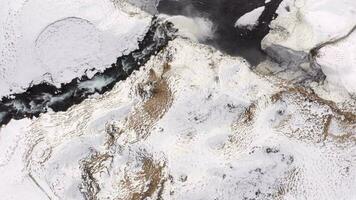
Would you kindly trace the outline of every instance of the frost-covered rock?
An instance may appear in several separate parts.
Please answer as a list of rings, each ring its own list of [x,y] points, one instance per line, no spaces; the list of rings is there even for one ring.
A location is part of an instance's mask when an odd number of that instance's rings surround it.
[[[135,50],[138,46],[138,41],[142,39],[149,27],[152,16],[138,9],[130,8],[133,12],[127,13],[129,5],[117,7],[111,0],[76,0],[72,1],[32,0],[6,0],[1,3],[0,16],[0,97],[16,92],[21,92],[32,84],[46,81],[57,86],[62,83],[66,83],[77,77],[84,75],[89,69],[99,71],[103,70],[115,62],[117,57]]]

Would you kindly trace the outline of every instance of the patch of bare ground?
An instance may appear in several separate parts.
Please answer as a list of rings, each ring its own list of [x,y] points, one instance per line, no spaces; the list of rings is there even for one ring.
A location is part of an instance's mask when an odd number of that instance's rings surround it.
[[[343,145],[352,144],[350,145],[355,145],[356,143],[356,123],[350,124],[344,121],[333,118],[330,115],[330,117],[325,125],[324,130],[324,141],[334,141],[338,146]],[[333,122],[338,128],[339,129],[335,130],[331,128],[332,124]]]
[[[114,146],[117,139],[124,131],[119,127],[112,123],[105,125],[106,140],[104,144],[107,150],[108,150]]]
[[[234,120],[232,124],[231,123],[231,127],[233,134],[229,136],[229,138],[228,143],[231,145],[227,145],[226,148],[231,148],[231,147],[239,149],[243,149],[251,143],[251,134],[254,134],[253,133],[252,129],[256,113],[257,107],[257,102],[253,102],[247,107],[246,107],[244,112]]]
[[[311,137],[318,137],[316,142],[333,141],[338,144],[343,143],[356,143],[355,133],[356,123],[356,114],[352,112],[344,110],[338,107],[335,102],[323,99],[313,92],[303,88],[299,87],[293,87],[286,90],[279,92],[275,94],[271,97],[272,102],[283,101],[287,101],[292,104],[293,104],[298,108],[293,115],[304,115],[303,120],[305,120],[305,125],[309,124],[313,124],[313,126],[309,126],[310,129],[294,129],[291,134],[294,136],[302,132],[309,132]],[[330,130],[331,122],[337,125],[338,129],[337,135]],[[292,114],[291,116],[285,118],[284,122],[284,126],[288,126],[293,118]],[[325,112],[321,113],[317,111],[312,111],[310,108],[311,104],[319,108]],[[305,139],[303,138],[297,138],[300,139]]]
[[[304,99],[306,101],[315,102],[321,105],[323,105],[327,106],[337,115],[341,117],[343,121],[351,123],[356,123],[356,113],[348,111],[346,111],[338,107],[335,102],[328,100],[326,100],[320,97],[315,93],[302,87],[291,87],[286,90],[278,92],[271,97],[272,101],[275,102],[282,99],[284,95],[290,95],[297,94],[301,95]]]
[[[140,140],[147,137],[150,129],[167,111],[170,107],[173,99],[171,90],[164,75],[171,69],[168,63],[163,65],[162,75],[158,75],[155,71],[151,69],[147,80],[143,83],[138,84],[137,89],[137,93],[143,100],[135,109],[132,114],[128,117],[124,127],[118,126],[114,124],[107,124],[105,129],[106,135],[106,139],[105,144],[106,150],[112,149],[115,145],[117,138],[127,130],[134,130]],[[162,192],[165,181],[163,170],[165,165],[155,161],[149,156],[142,154],[137,158],[142,165],[140,171],[132,171],[132,167],[128,167],[124,173],[124,179],[119,182],[119,189],[125,191],[125,195],[115,198],[119,200],[142,200],[156,195],[158,200]],[[93,152],[90,156],[81,162],[82,176],[82,184],[80,189],[85,198],[91,200],[96,200],[101,189],[97,181],[96,176],[102,172],[108,172],[112,157],[111,153],[105,153]]]
[[[151,157],[141,157],[140,170],[134,172],[127,170],[124,173],[124,179],[120,183],[120,189],[126,191],[125,196],[116,198],[116,199],[121,200],[133,200],[156,199],[160,199],[164,188],[164,185],[167,180],[165,173],[164,174],[165,163],[159,162],[154,161]]]
[[[233,131],[235,131],[242,128],[243,127],[251,126],[254,120],[257,108],[256,102],[254,102],[249,105],[249,106],[245,108],[244,112],[235,120],[233,122],[231,126]]]
[[[135,111],[133,113],[128,119],[128,128],[134,130],[138,136],[138,138],[145,138],[148,136],[149,130],[155,122],[162,118],[165,113],[167,112],[171,105],[173,100],[173,96],[166,78],[165,75],[170,69],[170,65],[166,62],[163,66],[163,71],[161,75],[159,75],[151,68],[149,72],[149,77],[147,81],[141,84],[138,84],[137,91],[138,95],[143,99],[143,103],[136,107]]]
[[[106,162],[111,162],[112,158],[112,156],[108,154],[107,153],[103,154],[96,152],[92,154],[87,158],[81,161],[82,179],[82,183],[80,187],[80,189],[85,198],[86,199],[90,200],[94,200],[98,199],[97,196],[101,189],[99,185],[95,176],[97,174],[105,170],[108,171],[107,166],[108,166]]]
[[[252,121],[255,115],[256,109],[256,104],[254,103],[252,103],[248,106],[243,115],[242,120],[244,123],[248,123]]]

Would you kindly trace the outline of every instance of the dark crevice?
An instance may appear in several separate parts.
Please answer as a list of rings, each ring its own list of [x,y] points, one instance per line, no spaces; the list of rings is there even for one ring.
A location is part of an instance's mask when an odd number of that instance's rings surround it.
[[[329,41],[322,43],[318,45],[312,49],[311,49],[309,53],[309,57],[312,63],[316,59],[314,58],[318,56],[320,49],[321,49],[326,46],[330,45],[335,44],[342,41],[347,38],[355,31],[356,31],[356,26],[353,26],[345,35],[340,37],[340,38],[333,39]]]
[[[351,28],[345,35],[335,39],[322,43],[318,45],[309,51],[308,60],[310,64],[310,68],[316,71],[316,75],[313,75],[312,77],[314,81],[321,82],[325,80],[326,79],[326,75],[323,72],[320,65],[316,62],[316,59],[319,55],[319,50],[329,45],[336,44],[344,40],[348,37],[356,30],[356,26],[355,26]]]
[[[166,22],[164,23],[154,18],[152,22],[149,30],[142,41],[139,44],[139,48],[129,54],[118,58],[115,64],[114,62],[111,67],[106,69],[102,72],[97,72],[94,76],[90,78],[85,75],[79,78],[75,78],[69,83],[63,84],[58,88],[46,82],[31,86],[24,92],[11,95],[2,98],[0,102],[0,126],[6,124],[12,119],[17,119],[37,117],[42,113],[52,110],[56,112],[61,111],[65,111],[72,106],[80,103],[91,95],[96,94],[102,94],[112,89],[117,82],[121,80],[125,80],[133,71],[138,69],[148,61],[151,56],[156,54],[166,46],[169,41],[173,39],[175,30],[171,23]]]

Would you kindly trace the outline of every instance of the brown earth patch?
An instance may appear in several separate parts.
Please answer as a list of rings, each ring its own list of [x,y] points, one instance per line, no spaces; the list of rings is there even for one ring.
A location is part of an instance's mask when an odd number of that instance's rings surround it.
[[[173,100],[173,96],[168,83],[164,75],[170,68],[169,64],[163,64],[163,71],[162,75],[158,75],[152,68],[149,72],[149,77],[147,81],[142,84],[138,84],[137,92],[140,97],[144,100],[143,103],[138,106],[133,113],[128,119],[128,128],[135,131],[139,138],[143,138],[147,137],[149,130],[153,125],[156,122],[163,117],[163,115],[167,112],[171,105]]]
[[[305,101],[309,101],[319,103],[317,104],[328,106],[335,114],[341,116],[343,121],[350,123],[356,123],[356,113],[343,110],[339,108],[338,107],[335,102],[328,100],[326,100],[320,97],[315,93],[304,88],[300,87],[291,87],[286,90],[282,91],[279,92],[271,96],[271,101],[275,102],[282,99],[284,95],[293,94],[299,94],[303,97]]]
[[[346,143],[346,140],[355,142],[354,131],[352,131],[356,126],[356,114],[339,108],[336,103],[332,101],[326,100],[320,97],[312,91],[299,87],[294,87],[274,94],[271,98],[272,102],[282,101],[286,101],[288,99],[299,107],[298,113],[292,113],[297,115],[305,112],[305,124],[314,124],[313,129],[294,130],[291,134],[295,136],[302,133],[310,132],[308,136],[316,137],[320,138],[315,142],[323,142],[329,140],[335,141],[337,143]],[[345,133],[341,136],[337,136],[330,133],[330,127],[333,120],[341,128],[340,131]],[[306,107],[305,102],[313,104],[327,111],[324,115],[317,112],[311,112],[310,108]],[[288,126],[290,123],[287,117],[283,125]]]
[[[97,152],[95,152],[86,159],[85,159],[81,161],[82,177],[82,184],[80,187],[85,198],[90,200],[94,200],[98,199],[97,196],[101,189],[95,177],[96,174],[98,174],[105,169],[107,165],[106,164],[105,162],[112,158],[112,156],[108,154],[101,154]]]
[[[134,200],[143,200],[149,198],[157,199],[161,199],[162,194],[166,180],[164,172],[163,172],[165,165],[164,163],[155,162],[152,158],[148,157],[143,157],[142,163],[140,171],[134,173],[127,171],[125,172],[124,179],[120,183],[121,188],[128,192],[123,199],[123,197],[117,199]]]

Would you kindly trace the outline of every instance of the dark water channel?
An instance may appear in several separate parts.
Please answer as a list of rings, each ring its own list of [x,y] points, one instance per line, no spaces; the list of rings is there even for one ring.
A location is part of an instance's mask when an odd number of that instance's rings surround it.
[[[216,30],[214,39],[206,42],[208,44],[230,55],[244,57],[251,65],[255,66],[266,58],[266,56],[261,50],[260,45],[263,38],[269,31],[269,24],[276,15],[275,13],[282,0],[272,0],[268,3],[265,3],[265,0],[161,0],[158,6],[158,12],[171,15],[183,15],[189,17],[205,17],[211,20],[214,24]],[[251,31],[244,29],[235,28],[234,25],[237,19],[238,19],[245,14],[261,6],[265,6],[265,9],[259,19],[259,24]]]

